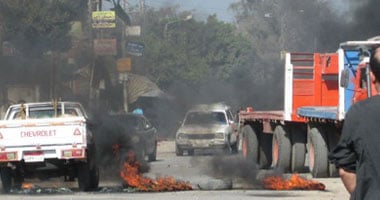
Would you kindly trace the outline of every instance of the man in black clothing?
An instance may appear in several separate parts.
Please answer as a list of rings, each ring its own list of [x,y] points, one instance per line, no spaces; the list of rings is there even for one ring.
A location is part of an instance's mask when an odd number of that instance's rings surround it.
[[[340,140],[337,145],[329,155],[329,159],[339,168],[339,174],[345,187],[351,195],[351,199],[380,199],[380,95],[376,95],[352,105],[346,115]],[[370,61],[370,72],[371,80],[374,84],[377,92],[380,93],[380,48],[376,48],[372,53]]]

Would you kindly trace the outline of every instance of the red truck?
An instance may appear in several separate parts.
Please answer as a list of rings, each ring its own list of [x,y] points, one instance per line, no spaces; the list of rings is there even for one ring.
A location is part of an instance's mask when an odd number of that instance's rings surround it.
[[[336,53],[286,53],[285,59],[284,98],[283,110],[260,111],[257,107],[250,107],[239,112],[239,131],[240,139],[239,150],[248,161],[257,163],[260,168],[276,168],[281,169],[285,172],[304,172],[309,170],[313,177],[332,177],[337,176],[337,170],[333,164],[328,161],[328,152],[338,143],[345,114],[352,104],[375,94],[375,90],[369,79],[369,57],[373,46],[380,45],[380,41],[368,40],[364,41],[350,41],[342,43]]]

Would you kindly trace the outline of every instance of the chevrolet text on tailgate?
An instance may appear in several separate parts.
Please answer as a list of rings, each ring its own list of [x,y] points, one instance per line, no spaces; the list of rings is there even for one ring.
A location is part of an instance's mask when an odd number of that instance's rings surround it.
[[[91,132],[87,126],[87,116],[81,104],[74,102],[54,102],[25,103],[21,104],[11,105],[8,109],[3,120],[0,121],[0,174],[4,192],[8,192],[15,188],[21,187],[24,178],[40,178],[64,176],[66,181],[73,181],[77,178],[79,188],[84,191],[94,190],[98,187],[99,179],[98,168],[95,161],[95,151],[93,139]]]

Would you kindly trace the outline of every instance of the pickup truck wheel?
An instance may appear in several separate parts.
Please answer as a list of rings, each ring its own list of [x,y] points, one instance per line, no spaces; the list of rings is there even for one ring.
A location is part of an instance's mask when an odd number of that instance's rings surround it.
[[[144,147],[139,150],[137,150],[137,154],[136,157],[137,155],[137,160],[145,161],[146,157],[146,154],[145,147]]]
[[[89,164],[87,163],[79,163],[78,166],[78,186],[81,191],[89,191],[91,187],[90,173],[89,174],[90,169],[89,168]]]
[[[288,172],[290,168],[291,147],[291,144],[288,130],[285,129],[287,128],[281,125],[277,125],[275,129],[273,134],[272,149],[272,156],[273,158],[272,163],[272,167],[280,169],[285,171],[283,172]]]
[[[314,126],[316,127],[311,127],[308,134],[309,160],[309,169],[311,173],[314,178],[321,178],[328,177],[328,171],[329,166],[328,159],[328,147],[326,139],[326,134],[322,127],[320,126]]]
[[[93,168],[95,169],[90,170],[90,186],[91,190],[96,190],[99,186],[99,168],[97,167]]]
[[[8,167],[1,167],[1,171],[0,172],[2,184],[2,189],[3,193],[9,193],[12,185],[12,180],[11,169]]]
[[[183,150],[179,147],[176,145],[176,150],[175,148],[176,152],[176,156],[183,156]]]
[[[259,153],[259,147],[258,138],[256,133],[253,128],[249,125],[245,125],[242,130],[243,137],[242,142],[242,154],[243,156],[247,161],[256,165],[258,163]]]
[[[151,154],[148,155],[148,160],[149,162],[154,161],[156,161],[157,149],[157,142],[154,150]]]
[[[81,191],[92,191],[98,188],[99,180],[99,170],[96,166],[92,169],[90,168],[90,164],[88,163],[84,163],[84,162],[78,164],[78,186]]]

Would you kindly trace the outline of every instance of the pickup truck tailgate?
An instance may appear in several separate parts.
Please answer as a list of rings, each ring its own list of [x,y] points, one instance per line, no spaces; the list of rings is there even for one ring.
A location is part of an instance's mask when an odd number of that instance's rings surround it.
[[[60,118],[38,119],[16,120],[8,120],[0,121],[0,147],[12,148],[38,146],[53,146],[66,145],[79,144],[86,145],[86,128],[85,119],[82,117],[71,117],[67,118]]]

